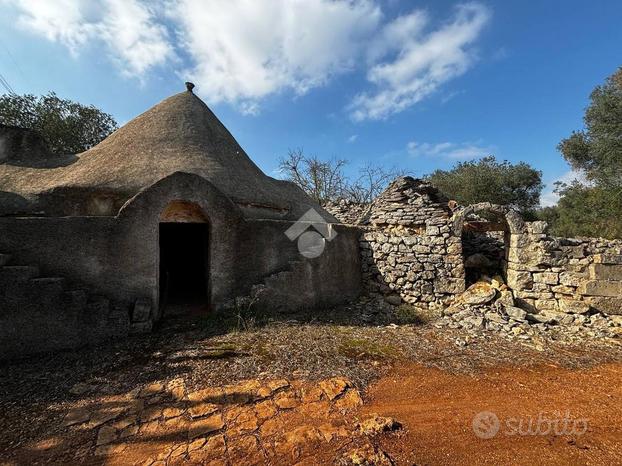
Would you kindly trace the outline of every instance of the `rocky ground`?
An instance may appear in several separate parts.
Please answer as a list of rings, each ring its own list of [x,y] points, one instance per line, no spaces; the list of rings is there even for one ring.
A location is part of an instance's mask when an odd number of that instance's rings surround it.
[[[533,343],[541,350],[545,341],[555,341],[566,344],[579,344],[583,342],[597,340],[615,345],[622,344],[622,315],[606,315],[594,310],[588,305],[577,301],[560,311],[542,311],[530,310],[529,306],[518,307],[501,278],[497,276],[493,278],[484,277],[468,288],[464,294],[451,306],[441,309],[442,316],[434,325],[438,328],[464,329],[471,335],[490,333],[509,339],[517,339]]]
[[[436,398],[440,407],[448,400],[477,400],[476,392],[470,398],[457,394],[474,389],[473,380],[503,368],[510,380],[526,370],[535,377],[521,376],[525,384],[538,384],[550,372],[545,367],[580,375],[609,363],[615,369],[596,382],[608,385],[612,373],[621,374],[618,364],[622,355],[618,322],[595,315],[578,314],[572,323],[580,330],[567,332],[556,321],[542,322],[516,314],[508,303],[463,304],[447,310],[427,310],[391,305],[379,299],[369,299],[332,311],[284,318],[241,314],[230,320],[217,315],[192,321],[182,318],[169,321],[154,333],[109,345],[8,363],[0,367],[0,464],[266,464],[411,464],[422,458],[429,464],[443,463],[442,458],[426,455],[423,428],[412,417],[412,410]],[[380,386],[410,382],[407,391],[393,390],[403,398],[399,410]],[[619,387],[603,404],[619,405],[622,398]],[[427,426],[442,436],[443,415]],[[467,380],[452,395],[446,385],[455,380]],[[459,413],[471,416],[474,406],[464,405]],[[604,449],[606,458],[615,458],[615,452]],[[479,390],[495,390],[490,384]]]

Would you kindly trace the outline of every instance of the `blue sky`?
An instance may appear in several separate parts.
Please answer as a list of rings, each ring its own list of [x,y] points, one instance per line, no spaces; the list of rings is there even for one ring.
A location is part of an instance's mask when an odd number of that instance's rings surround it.
[[[569,168],[555,149],[558,141],[580,127],[590,91],[622,63],[622,2],[560,0],[479,2],[368,0],[208,0],[106,0],[99,2],[80,0],[0,0],[0,72],[17,93],[41,94],[53,89],[61,96],[101,107],[123,124],[167,96],[183,90],[183,80],[194,80],[197,93],[208,103],[256,163],[267,173],[275,176],[278,160],[291,148],[302,148],[309,154],[350,159],[349,171],[353,174],[367,162],[403,168],[419,176],[438,168],[449,168],[459,160],[467,160],[490,154],[512,162],[525,161],[543,171],[548,192],[554,180],[570,178]],[[544,204],[555,199],[545,191]]]

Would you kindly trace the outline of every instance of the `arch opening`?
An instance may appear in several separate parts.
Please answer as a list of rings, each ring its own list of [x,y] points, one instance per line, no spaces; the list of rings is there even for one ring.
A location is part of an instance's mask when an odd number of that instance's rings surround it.
[[[186,313],[205,309],[209,302],[209,246],[210,236],[208,218],[198,204],[185,201],[173,201],[167,205],[160,217],[159,228],[159,285],[160,307],[164,316]]]
[[[502,206],[489,203],[482,203],[469,206],[457,213],[454,218],[454,231],[461,236],[463,258],[465,270],[465,287],[483,279],[486,281],[496,276],[500,276],[507,284],[507,269],[510,252],[511,236],[523,230],[524,222],[518,213],[506,206]]]
[[[467,287],[479,281],[493,278],[499,275],[506,283],[507,273],[507,264],[510,236],[509,229],[504,219],[497,216],[484,214],[475,218],[465,219],[461,234],[463,256],[465,271],[465,286]]]

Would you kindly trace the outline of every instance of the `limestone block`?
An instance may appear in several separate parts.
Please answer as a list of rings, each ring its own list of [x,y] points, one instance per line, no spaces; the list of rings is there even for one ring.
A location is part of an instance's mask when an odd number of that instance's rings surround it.
[[[622,281],[622,265],[595,264],[591,264],[589,267],[589,272],[590,278],[594,280],[598,279],[607,280],[615,280]]]
[[[577,259],[584,258],[585,256],[585,247],[583,246],[564,246],[563,245],[562,250],[563,251],[565,256],[573,259]]]
[[[550,293],[551,291],[551,285],[550,285],[543,283],[534,283],[532,289],[534,292],[545,293]]]
[[[440,234],[440,230],[438,226],[429,225],[426,227],[426,231],[425,234],[428,235],[432,236],[436,236]]]
[[[618,281],[595,280],[591,280],[583,283],[578,290],[579,294],[590,296],[619,297],[622,297],[622,282]]]
[[[560,308],[559,307],[557,300],[553,299],[536,299],[534,304],[535,308],[539,310],[540,311],[544,310],[547,311],[556,311]]]
[[[516,234],[512,234],[510,237],[510,245],[509,243],[510,248],[521,248],[526,247],[529,243],[529,237],[528,235]]]
[[[544,272],[540,273],[533,273],[533,279],[535,283],[541,283],[551,285],[557,285],[559,282],[559,274],[552,272]]]
[[[582,274],[570,272],[562,272],[560,275],[560,284],[568,286],[579,287],[586,277]]]
[[[505,311],[508,316],[512,319],[517,321],[521,321],[521,322],[526,320],[527,312],[517,307],[511,306],[505,306]]]
[[[451,243],[447,248],[447,253],[451,255],[457,255],[462,253],[462,245],[458,243]]]
[[[533,285],[533,279],[532,275],[528,272],[516,271],[508,268],[507,273],[507,283],[510,288],[515,290],[530,289]]]
[[[436,281],[434,285],[434,289],[437,293],[450,294],[459,294],[463,292],[465,288],[465,283],[463,279],[448,278],[446,279]]]
[[[574,300],[566,299],[560,299],[559,302],[559,310],[564,313],[575,314],[584,314],[590,311],[590,305],[583,301]]]
[[[547,226],[548,228],[547,222],[541,221],[535,221],[531,222],[526,222],[526,225],[528,233],[533,234],[537,234],[537,235],[546,233]]]
[[[594,263],[602,264],[622,265],[622,255],[612,254],[594,254],[593,259]]]
[[[569,286],[565,285],[552,286],[551,291],[558,294],[572,295],[576,293],[576,288],[574,287]]]
[[[622,315],[622,297],[586,297],[585,300],[595,309],[605,314],[610,315]]]

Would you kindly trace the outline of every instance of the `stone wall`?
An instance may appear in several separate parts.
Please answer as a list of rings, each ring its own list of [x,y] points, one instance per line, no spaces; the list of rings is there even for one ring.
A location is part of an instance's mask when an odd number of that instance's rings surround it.
[[[606,314],[622,314],[622,240],[610,240],[594,238],[562,238],[550,236],[546,233],[546,222],[527,222],[522,233],[512,235],[508,266],[508,284],[521,307],[538,311],[580,314],[588,312],[591,308]]]
[[[547,235],[545,222],[525,222],[517,212],[508,207],[484,203],[452,210],[444,197],[427,182],[406,177],[396,179],[371,206],[363,208],[343,201],[325,206],[330,213],[345,223],[351,222],[359,226],[361,257],[364,287],[368,293],[384,295],[389,303],[447,303],[458,300],[465,289],[465,259],[479,252],[491,260],[496,260],[517,305],[532,313],[576,315],[591,312],[622,315],[622,241],[591,238],[558,238]],[[495,219],[492,223],[500,225],[503,231],[477,232],[466,231],[465,224],[474,218],[481,223],[483,213]]]
[[[358,224],[369,212],[371,205],[370,203],[357,203],[343,199],[336,201],[328,201],[321,206],[330,213],[343,224],[354,225]]]
[[[464,271],[460,238],[451,233],[451,212],[446,201],[434,187],[425,182],[408,177],[396,179],[362,216],[346,216],[328,205],[328,210],[338,218],[356,218],[361,231],[360,241],[362,270],[364,287],[370,294],[382,294],[392,304],[421,302],[430,303],[442,303],[464,290]]]

